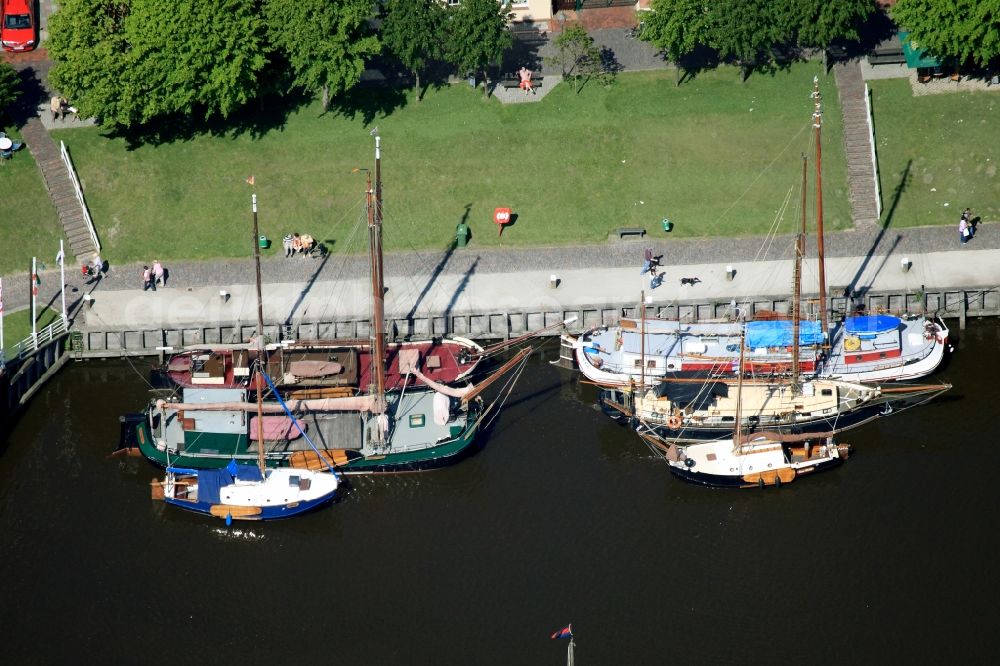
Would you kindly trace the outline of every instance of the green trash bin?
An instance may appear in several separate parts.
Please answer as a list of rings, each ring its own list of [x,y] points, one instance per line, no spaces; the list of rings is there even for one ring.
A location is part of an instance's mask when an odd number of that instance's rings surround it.
[[[673,223],[669,219],[665,218],[662,221],[662,227],[665,232],[672,232]]]
[[[456,228],[456,247],[466,247],[469,239],[469,231],[468,226],[464,223],[459,223]]]
[[[263,235],[260,235],[258,239],[258,244],[261,249],[268,249],[270,245],[270,239]]]

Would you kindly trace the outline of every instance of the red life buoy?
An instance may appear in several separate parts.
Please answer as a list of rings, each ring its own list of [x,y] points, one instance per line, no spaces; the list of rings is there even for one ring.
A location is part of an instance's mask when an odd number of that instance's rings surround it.
[[[673,430],[677,430],[681,428],[682,424],[682,418],[678,415],[674,414],[669,417],[666,422],[668,428]]]

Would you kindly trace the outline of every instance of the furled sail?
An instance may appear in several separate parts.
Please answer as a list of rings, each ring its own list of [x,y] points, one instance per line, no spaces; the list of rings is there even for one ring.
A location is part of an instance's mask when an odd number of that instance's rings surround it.
[[[316,412],[339,411],[373,412],[378,413],[384,411],[384,402],[380,402],[375,396],[358,396],[350,397],[295,400],[285,401],[291,411],[309,411]],[[156,404],[158,409],[202,411],[235,411],[256,412],[258,406],[254,403],[242,402],[196,403],[168,402],[164,400],[158,400]],[[262,407],[262,411],[266,413],[284,413],[281,404],[271,403],[265,403]]]

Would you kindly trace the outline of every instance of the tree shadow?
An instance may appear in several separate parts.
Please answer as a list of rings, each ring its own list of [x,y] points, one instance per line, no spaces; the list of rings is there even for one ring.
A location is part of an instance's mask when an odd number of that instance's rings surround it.
[[[39,107],[44,106],[48,109],[48,93],[42,81],[33,67],[27,66],[17,70],[20,81],[18,89],[20,93],[8,107],[6,113],[14,125],[19,128],[25,126],[30,119],[37,116]]]
[[[215,116],[203,119],[197,109],[190,114],[171,114],[158,117],[148,123],[127,127],[109,127],[103,133],[109,138],[120,138],[124,140],[128,150],[134,150],[145,145],[154,146],[191,140],[199,136],[235,136],[248,135],[253,138],[259,138],[272,131],[284,128],[290,115],[314,101],[314,96],[303,91],[294,91],[283,95],[268,94],[245,105],[227,117]]]
[[[529,31],[523,31],[523,34],[516,34],[511,47],[506,50],[501,58],[499,65],[500,71],[500,78],[511,77],[515,76],[515,72],[523,66],[535,72],[540,72],[543,66],[544,60],[541,54],[541,49],[549,41],[543,32],[528,34]]]
[[[679,58],[675,64],[679,69],[679,74],[676,85],[680,85],[688,81],[694,80],[700,73],[717,68],[720,63],[719,53],[716,50],[703,45],[699,45],[690,53],[686,54]]]
[[[375,81],[360,84],[348,92],[334,98],[330,103],[329,112],[351,120],[360,117],[365,124],[370,124],[379,118],[389,116],[395,111],[406,106],[407,102],[406,90],[396,85],[386,84]]]

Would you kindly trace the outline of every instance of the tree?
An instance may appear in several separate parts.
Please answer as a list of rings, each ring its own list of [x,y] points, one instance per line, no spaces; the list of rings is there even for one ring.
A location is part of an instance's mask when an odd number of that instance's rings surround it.
[[[389,0],[386,7],[386,12],[381,29],[381,37],[386,48],[394,55],[412,72],[415,81],[414,90],[417,101],[421,99],[420,75],[426,68],[429,61],[442,55],[441,40],[445,14],[443,6],[438,0]]]
[[[505,50],[513,44],[513,38],[507,26],[513,14],[505,10],[497,0],[464,0],[461,4],[449,11],[447,25],[448,40],[447,59],[463,72],[482,73],[484,80],[484,98],[489,97],[488,74],[489,64],[499,62]]]
[[[788,42],[793,31],[787,12],[783,11],[779,0],[717,0],[708,7],[705,36],[708,45],[716,50],[722,58],[734,58],[741,67],[742,80],[746,80],[751,67],[767,65],[773,62],[772,48],[776,45]]]
[[[1000,0],[900,0],[891,10],[893,21],[910,32],[909,39],[934,56],[955,58],[961,63],[970,59],[981,66],[988,66],[992,60],[1000,57]]]
[[[681,62],[683,57],[691,53],[697,46],[708,42],[707,23],[707,8],[703,0],[653,0],[651,4],[652,11],[645,14],[639,39],[651,43],[665,53],[668,59],[675,64],[677,75],[675,79],[676,86],[680,83]]]
[[[799,46],[822,49],[825,69],[826,65],[827,48],[837,39],[857,40],[858,36],[857,27],[869,17],[874,10],[874,4],[869,0],[840,0],[833,2],[826,0],[788,0],[789,19],[797,34],[796,42]]]
[[[125,89],[126,58],[129,51],[129,43],[125,33],[125,21],[132,3],[126,0],[118,2],[105,0],[62,0],[58,10],[49,17],[48,53],[55,62],[49,74],[50,83],[63,94],[70,98],[82,117],[94,116],[102,118],[108,124],[128,125],[132,122],[131,96]]]
[[[4,114],[21,93],[19,88],[20,84],[20,79],[18,73],[14,70],[12,66],[5,62],[0,62],[0,117]]]
[[[601,49],[595,45],[593,39],[581,25],[574,25],[564,29],[552,42],[556,50],[555,54],[546,58],[549,63],[560,67],[563,77],[572,77],[574,81],[574,89],[577,94],[586,81],[592,77],[600,78],[607,85],[614,76]]]
[[[308,90],[321,91],[323,109],[327,109],[331,96],[347,90],[357,84],[363,71],[366,59],[381,52],[380,42],[368,27],[372,12],[372,3],[368,0],[267,0],[264,6],[268,35],[272,43],[288,61],[294,73],[294,83]]]

